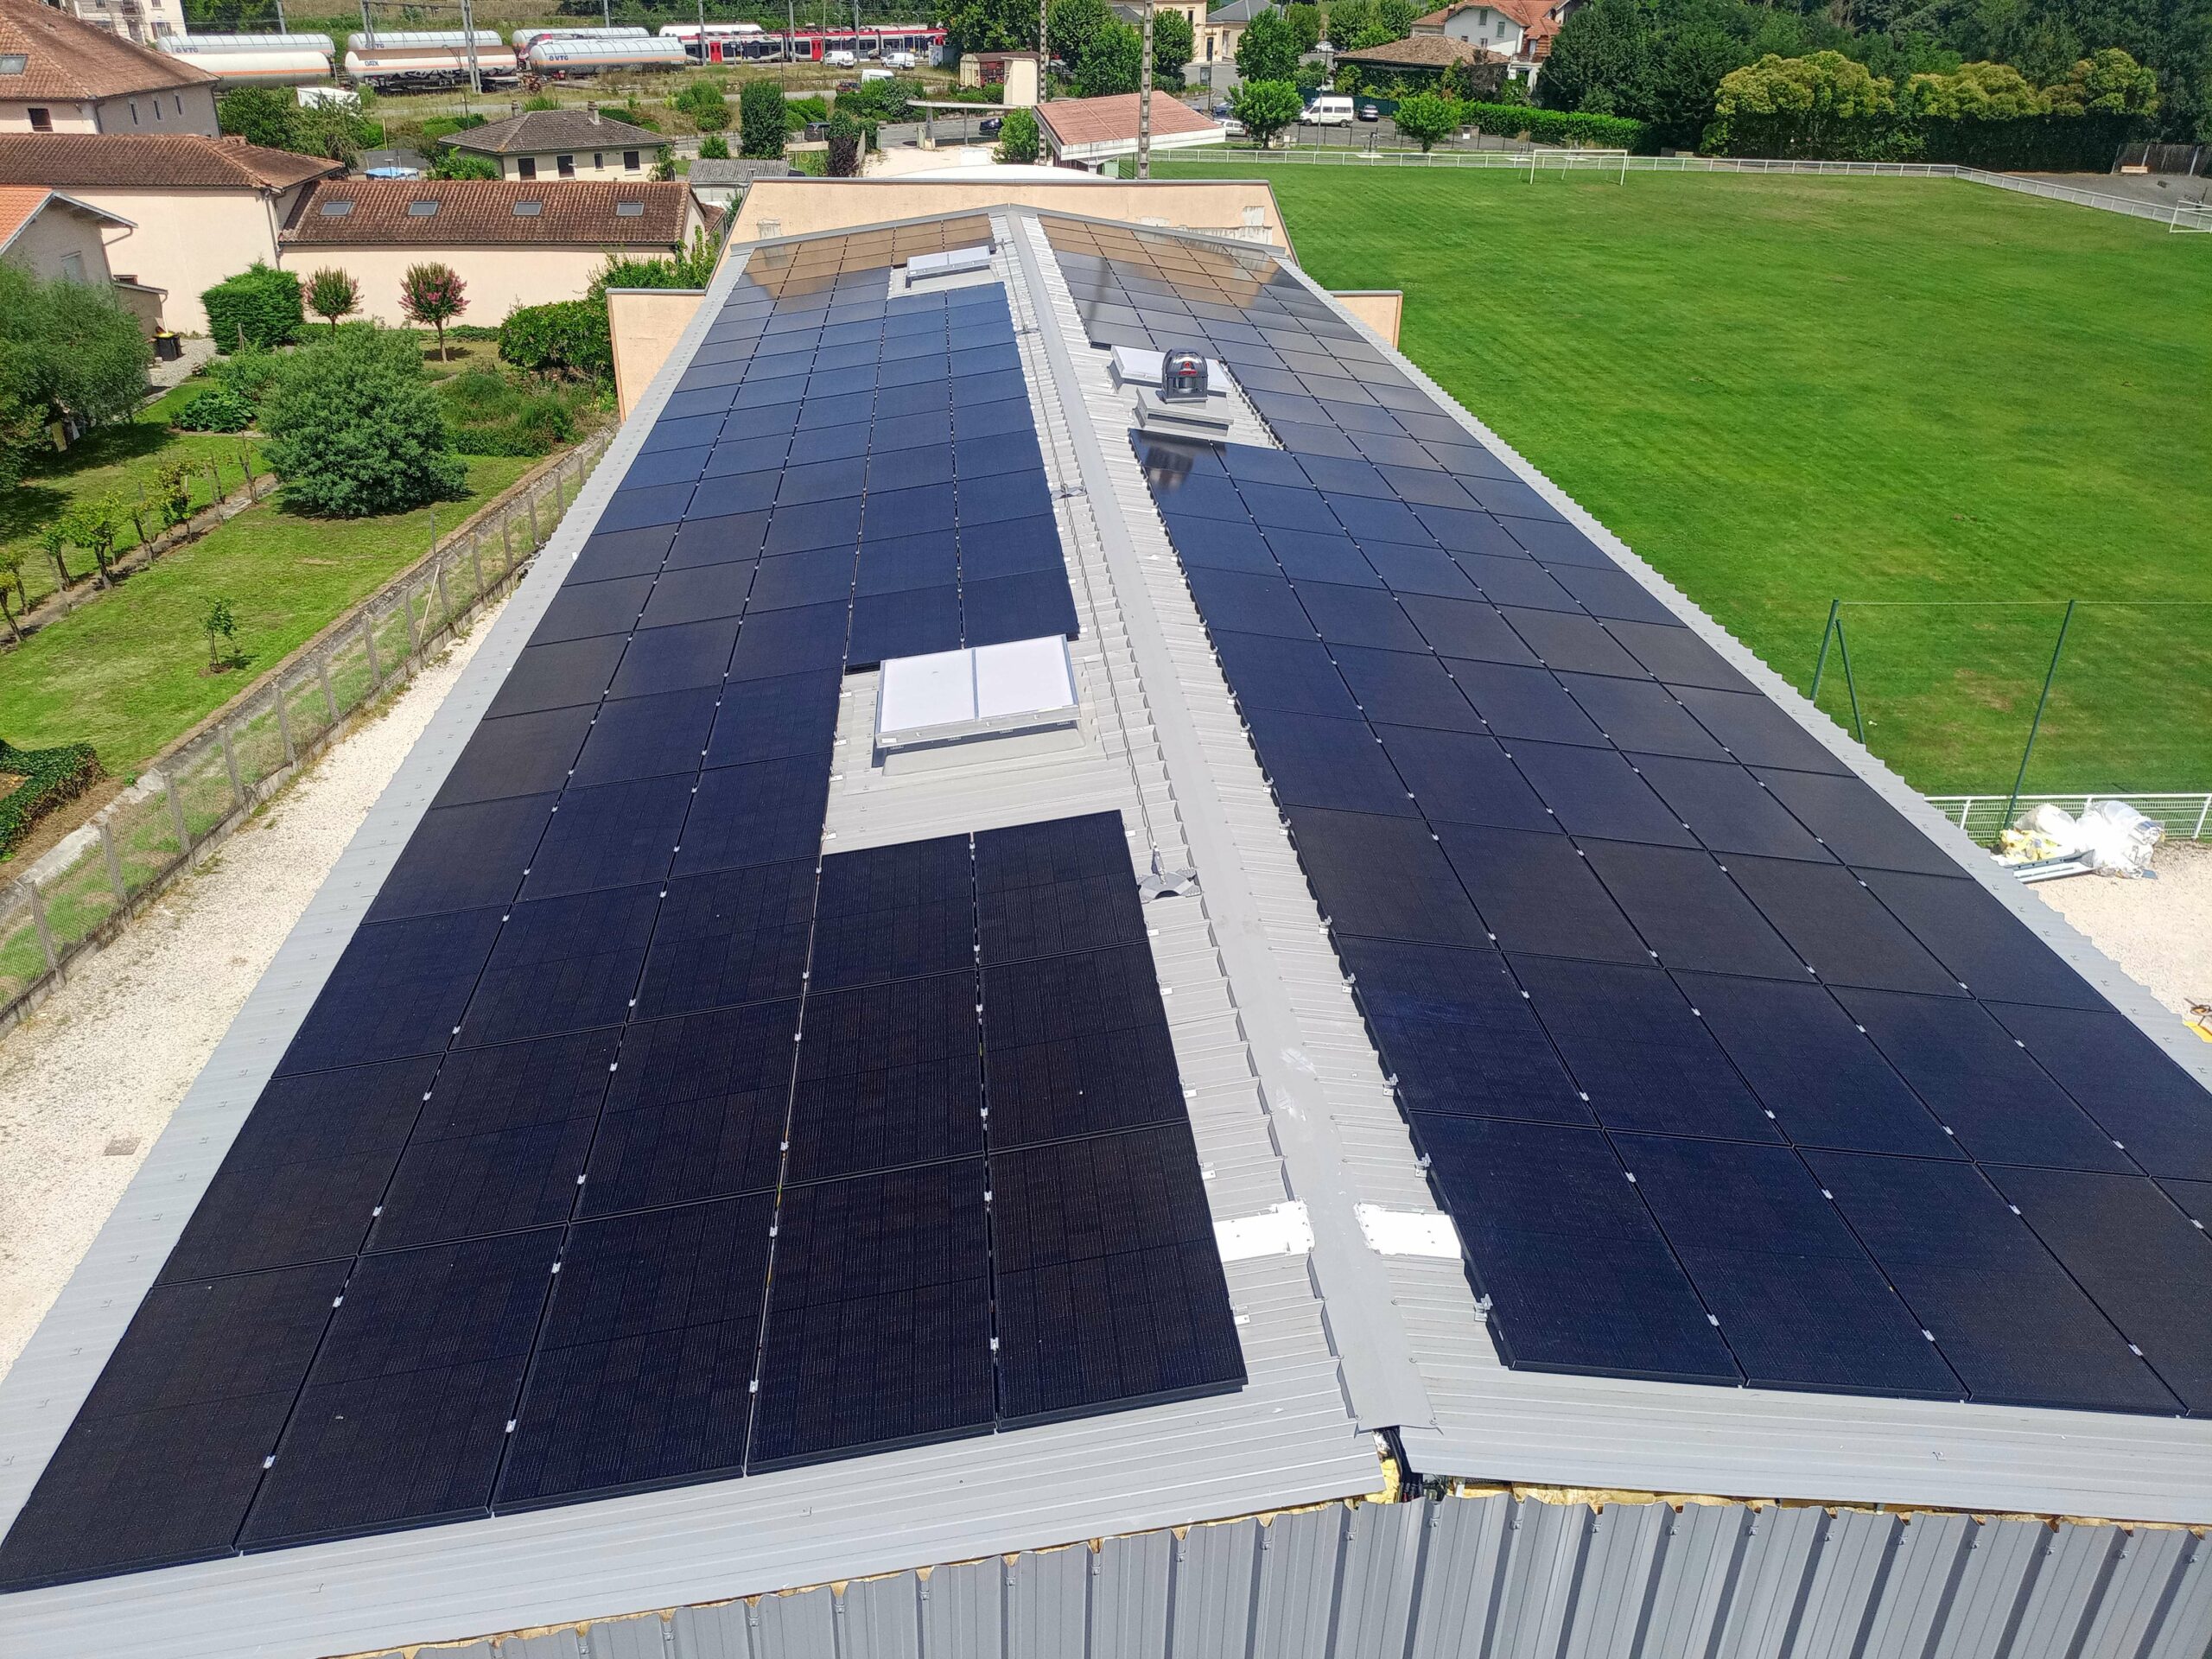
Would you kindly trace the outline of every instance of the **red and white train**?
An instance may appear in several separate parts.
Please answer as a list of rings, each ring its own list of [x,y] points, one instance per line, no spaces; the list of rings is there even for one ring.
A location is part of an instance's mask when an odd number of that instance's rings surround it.
[[[765,29],[752,22],[707,23],[702,31],[697,23],[672,23],[661,26],[659,37],[682,43],[690,60],[705,64],[775,61],[848,62],[873,61],[904,67],[941,61],[947,33],[944,27],[918,23],[893,23],[853,28],[800,28],[793,31]]]

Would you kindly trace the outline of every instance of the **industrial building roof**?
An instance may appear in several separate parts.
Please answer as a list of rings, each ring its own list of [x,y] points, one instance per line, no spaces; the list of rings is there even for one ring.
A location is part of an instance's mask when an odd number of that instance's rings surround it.
[[[1349,362],[1440,444],[1497,458],[1494,494],[1588,537],[1631,582],[1601,608],[1649,605],[1775,706],[1828,776],[1864,782],[1955,866],[1954,880],[1995,901],[2198,1080],[2212,1071],[2153,1002],[1498,439],[1276,253],[1248,245],[1017,209],[732,249],[693,322],[535,569],[308,910],[0,1392],[0,1525],[17,1516],[244,1123],[486,714],[502,695],[594,537],[620,534],[715,389],[738,384],[726,316],[842,271],[895,286],[913,251],[988,248],[985,267],[943,278],[1002,286],[1077,621],[1069,645],[1082,709],[1076,741],[981,747],[968,764],[887,765],[877,741],[878,671],[845,675],[820,849],[831,856],[1104,810],[1129,825],[1158,977],[1248,1375],[1237,1391],[780,1470],[0,1595],[0,1644],[42,1653],[320,1654],[374,1650],[758,1593],[1353,1497],[1386,1484],[1392,1464],[1427,1477],[1856,1504],[2212,1523],[2212,1427],[2193,1419],[1573,1374],[1507,1365],[1383,1063],[1315,896],[1314,843],[1285,834],[1287,766],[1255,756],[1236,676],[1186,526],[1131,446],[1135,404],[1107,346],[1161,343],[1096,273],[1172,298],[1236,383],[1210,399],[1230,454],[1281,453],[1324,404],[1259,362],[1268,353],[1353,403]],[[1378,433],[1380,417],[1337,412],[1351,432]]]

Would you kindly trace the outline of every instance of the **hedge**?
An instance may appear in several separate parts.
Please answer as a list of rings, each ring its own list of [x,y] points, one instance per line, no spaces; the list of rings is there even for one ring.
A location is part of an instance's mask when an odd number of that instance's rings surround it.
[[[599,376],[613,372],[608,314],[604,301],[575,300],[519,308],[511,312],[500,328],[498,353],[501,359],[528,372]]]
[[[1463,119],[1468,124],[1491,134],[1522,137],[1533,143],[1548,145],[1625,149],[1634,153],[1651,153],[1656,147],[1645,124],[1633,119],[1601,114],[1551,111],[1529,106],[1475,102],[1462,104]]]
[[[2120,145],[2139,137],[2144,124],[2139,117],[2126,115],[2041,115],[1993,120],[1974,118],[1886,114],[1834,122],[1835,130],[1817,142],[1808,140],[1793,117],[1737,115],[1713,124],[1702,149],[1724,156],[1838,160],[1901,160],[1955,164],[2001,171],[2105,171]]]
[[[218,387],[200,391],[183,404],[171,423],[181,430],[202,432],[232,433],[244,431],[252,425],[257,412],[254,404],[245,397],[226,388]]]
[[[42,750],[24,751],[0,740],[0,772],[17,775],[24,780],[0,801],[0,858],[10,857],[40,817],[55,806],[79,795],[102,774],[93,747],[83,743]]]
[[[209,319],[210,333],[219,353],[228,353],[238,349],[241,340],[250,347],[270,349],[293,342],[304,321],[304,309],[299,278],[295,275],[257,261],[248,270],[204,291],[201,299]]]

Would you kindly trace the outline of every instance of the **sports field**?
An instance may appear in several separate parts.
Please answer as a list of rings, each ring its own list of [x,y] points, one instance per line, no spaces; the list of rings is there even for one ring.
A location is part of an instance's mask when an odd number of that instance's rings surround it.
[[[1830,600],[1840,597],[1868,744],[1925,791],[1960,792],[2010,786],[2067,598],[2099,601],[2076,612],[2028,780],[2029,790],[2212,790],[2212,238],[1949,181],[1630,174],[1626,182],[1503,173],[1354,169],[1267,166],[1303,264],[1327,286],[1404,289],[1403,348],[1459,398],[1800,689],[1808,685]],[[1846,683],[1832,655],[1820,702],[1850,727]],[[1176,175],[1252,175],[1248,161],[1162,167]]]

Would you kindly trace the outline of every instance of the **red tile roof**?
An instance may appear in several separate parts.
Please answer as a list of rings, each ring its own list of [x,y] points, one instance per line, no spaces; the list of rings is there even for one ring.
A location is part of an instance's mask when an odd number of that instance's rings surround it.
[[[677,247],[683,240],[691,202],[685,183],[570,181],[491,181],[333,180],[319,183],[301,196],[282,235],[284,243],[301,245],[547,244],[572,245]]]
[[[339,162],[250,145],[239,139],[184,135],[0,133],[0,182],[70,188],[92,186],[282,189],[315,177],[343,171]]]
[[[665,142],[661,135],[593,111],[533,111],[447,137],[445,143],[451,149],[498,155],[510,155],[631,148],[654,148]]]
[[[1484,7],[1500,13],[1517,24],[1528,35],[1528,45],[1536,57],[1548,54],[1549,41],[1558,33],[1561,24],[1555,13],[1559,0],[1464,0],[1417,18],[1413,27],[1416,35],[1440,34],[1452,17],[1462,12]]]
[[[0,249],[3,249],[42,207],[51,194],[48,188],[33,186],[0,185]]]
[[[0,54],[22,54],[29,60],[22,74],[0,78],[0,97],[11,101],[72,101],[101,99],[130,93],[212,84],[216,77],[187,60],[152,50],[36,0],[0,0]]]
[[[1120,142],[1134,143],[1137,133],[1139,94],[1135,93],[1050,101],[1036,107],[1039,120],[1049,127],[1063,148]],[[1213,122],[1168,94],[1155,94],[1151,102],[1151,130],[1154,136],[1220,130]]]

